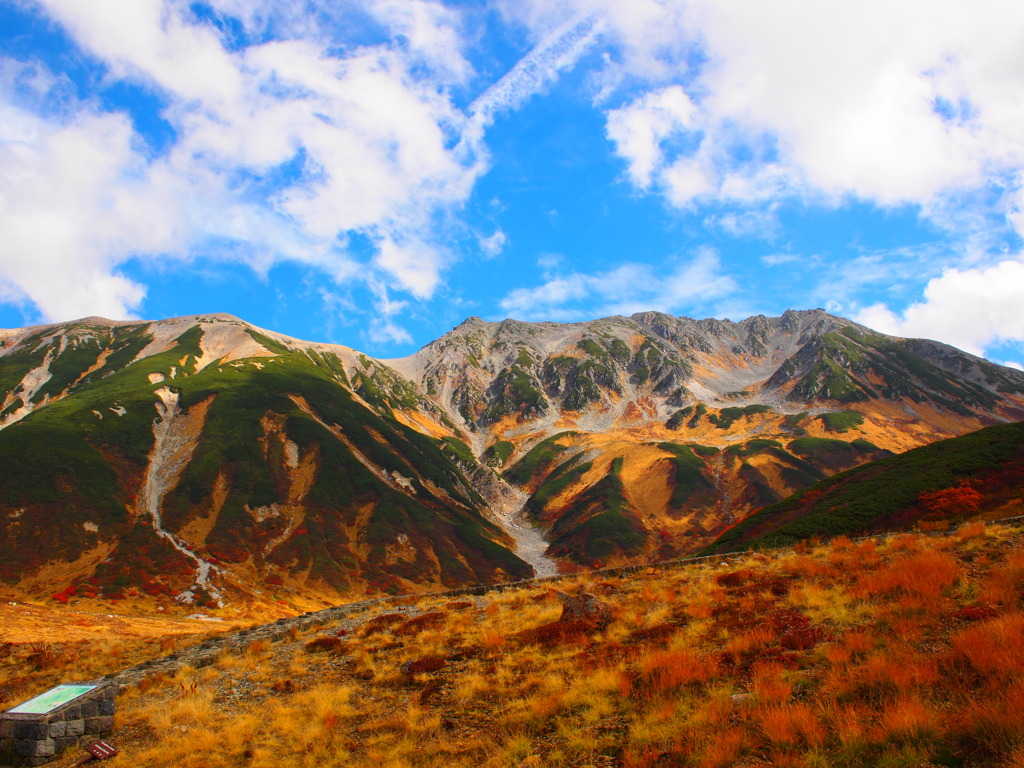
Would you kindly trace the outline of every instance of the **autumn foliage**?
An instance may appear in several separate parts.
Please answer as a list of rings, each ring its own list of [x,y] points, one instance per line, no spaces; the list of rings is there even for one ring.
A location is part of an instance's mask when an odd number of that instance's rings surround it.
[[[223,658],[212,668],[183,671],[179,680],[148,682],[146,691],[126,694],[121,705],[125,765],[184,768],[351,766],[355,768],[537,768],[545,766],[629,766],[633,768],[900,767],[1018,768],[1024,765],[1024,533],[1011,527],[972,525],[938,536],[910,534],[863,541],[845,539],[769,555],[759,553],[687,567],[622,576],[586,573],[467,600],[428,596],[369,607],[337,626],[326,625],[284,642]],[[612,621],[602,626],[563,616],[559,593],[586,594],[604,604]],[[25,654],[19,674],[36,674]]]
[[[923,493],[919,497],[919,502],[931,513],[944,518],[951,518],[964,517],[978,512],[983,501],[983,495],[968,485],[959,486]]]

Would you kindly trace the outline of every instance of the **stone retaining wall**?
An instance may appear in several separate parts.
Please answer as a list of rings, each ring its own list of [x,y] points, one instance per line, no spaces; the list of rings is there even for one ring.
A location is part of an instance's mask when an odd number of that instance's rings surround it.
[[[113,731],[116,694],[119,686],[110,681],[92,681],[73,685],[96,685],[94,689],[81,695],[45,714],[17,714],[6,712],[0,715],[0,766],[14,767],[43,765],[68,748],[92,743]]]

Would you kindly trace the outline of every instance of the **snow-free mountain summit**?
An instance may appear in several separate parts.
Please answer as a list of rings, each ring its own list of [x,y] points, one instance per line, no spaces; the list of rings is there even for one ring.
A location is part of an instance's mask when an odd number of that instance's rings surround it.
[[[682,318],[650,312],[572,324],[469,320],[407,359],[377,360],[344,346],[306,342],[257,328],[229,315],[203,315],[156,322],[114,322],[97,318],[0,332],[0,576],[28,593],[168,600],[212,606],[242,599],[306,606],[342,595],[518,578],[555,569],[555,561],[599,564],[675,556],[706,546],[718,533],[757,510],[837,471],[996,423],[1024,420],[1024,375],[936,342],[891,338],[818,309],[736,322]]]

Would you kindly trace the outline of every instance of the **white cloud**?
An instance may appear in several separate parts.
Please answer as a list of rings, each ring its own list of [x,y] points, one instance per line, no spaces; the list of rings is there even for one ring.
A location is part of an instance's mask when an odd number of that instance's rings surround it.
[[[433,293],[439,281],[439,276],[442,269],[444,253],[438,248],[430,246],[414,238],[410,239],[406,238],[398,239],[386,236],[378,244],[378,253],[375,263],[386,272],[396,277],[403,288],[418,298],[429,298]]]
[[[537,259],[537,264],[544,272],[546,276],[550,273],[555,270],[565,262],[565,258],[564,254],[556,253],[542,253]]]
[[[1006,341],[1024,341],[1024,261],[1009,260],[985,269],[948,269],[941,276],[930,280],[924,291],[923,301],[914,303],[901,313],[894,312],[886,305],[879,303],[865,308],[856,317],[857,321],[882,332],[905,337],[924,337],[946,342],[976,355],[982,355],[987,347]]]
[[[497,229],[491,235],[487,236],[478,235],[478,239],[481,250],[485,257],[489,259],[497,257],[505,247],[508,241],[507,235],[501,230]]]
[[[472,67],[462,53],[464,36],[461,33],[461,20],[458,14],[440,3],[423,0],[372,0],[371,7],[375,16],[389,27],[392,35],[401,35],[407,39],[410,53],[421,58],[431,68],[444,74],[448,82],[464,84],[473,73]]]
[[[545,282],[537,287],[515,289],[500,301],[500,308],[510,316],[523,320],[575,320],[607,315],[626,315],[649,310],[675,312],[683,308],[704,307],[737,291],[739,287],[731,277],[722,273],[718,254],[711,249],[700,249],[691,260],[677,263],[661,270],[649,264],[625,263],[613,269],[596,273],[547,274]]]
[[[657,189],[672,204],[680,208],[687,208],[697,201],[714,198],[742,204],[754,204],[777,198],[794,187],[793,171],[771,159],[774,146],[763,137],[746,133],[731,119],[715,125],[715,116],[695,104],[678,84],[648,92],[622,107],[607,113],[607,136],[615,144],[616,152],[626,161],[630,179],[642,189]]]
[[[635,184],[644,189],[650,187],[656,169],[664,164],[664,142],[678,134],[684,135],[697,127],[697,109],[681,86],[675,85],[659,91],[649,92],[629,106],[609,111],[607,118],[607,132],[610,139],[616,144],[617,150],[626,160],[629,174]]]
[[[1016,231],[1024,236],[1024,171],[1021,171],[1016,178],[1016,193],[1010,205],[1009,211],[1007,215],[1009,221]]]
[[[175,134],[160,156],[153,159],[124,116],[99,112],[96,106],[57,93],[45,70],[36,69],[51,104],[29,103],[11,86],[0,92],[5,110],[4,152],[17,154],[0,180],[5,201],[18,197],[13,175],[28,177],[35,192],[15,201],[22,221],[50,217],[58,223],[45,238],[31,239],[19,224],[7,226],[15,204],[9,204],[0,225],[14,249],[3,249],[4,293],[26,297],[50,320],[88,311],[124,316],[138,309],[145,290],[117,273],[127,259],[190,258],[196,252],[245,262],[262,273],[284,258],[313,265],[336,282],[373,279],[423,300],[434,295],[454,257],[445,244],[453,231],[464,231],[458,216],[489,160],[482,133],[499,113],[516,108],[578,60],[600,33],[601,21],[580,15],[552,33],[464,112],[454,105],[452,91],[469,85],[475,73],[463,50],[472,37],[464,27],[465,11],[428,0],[365,0],[341,5],[314,0],[297,4],[212,0],[213,12],[243,25],[249,36],[241,48],[216,26],[198,18],[186,0],[34,0],[81,48],[103,63],[107,82],[126,80],[152,90],[166,105],[162,113]],[[58,271],[70,263],[68,286],[96,284],[87,295],[65,296],[54,288],[44,297],[42,263]],[[343,36],[364,17],[385,32],[385,43],[354,44]],[[48,159],[61,141],[80,144],[80,157],[69,158],[70,179]],[[477,241],[485,257],[500,252],[506,237],[500,230]],[[368,262],[346,252],[354,234],[376,247]],[[402,335],[392,328],[381,332],[394,339]],[[79,194],[61,196],[63,186]]]
[[[707,217],[704,221],[704,225],[709,228],[716,228],[735,238],[756,238],[770,241],[775,239],[781,232],[782,226],[773,210],[749,210],[747,211],[731,212]]]
[[[125,114],[98,113],[95,107],[51,92],[62,107],[58,115],[44,106],[46,86],[28,105],[21,91],[25,91],[25,66],[7,61],[0,96],[3,105],[0,234],[4,241],[2,275],[10,290],[28,298],[48,320],[96,312],[125,317],[138,308],[145,291],[116,272],[128,258],[188,257],[197,250],[247,262],[262,273],[282,258],[313,264],[337,281],[367,276],[343,250],[350,232],[361,233],[380,246],[371,270],[419,298],[431,296],[447,258],[432,226],[437,214],[463,204],[485,164],[468,147],[452,147],[465,117],[453,107],[447,88],[465,82],[473,71],[461,52],[456,12],[424,0],[366,0],[363,9],[399,39],[372,47],[330,47],[331,37],[307,22],[284,26],[304,38],[275,40],[236,50],[228,49],[214,26],[195,20],[187,3],[176,0],[97,0],[86,5],[68,0],[40,0],[38,4],[84,48],[107,66],[107,80],[127,79],[155,90],[167,103],[163,115],[177,133],[164,155],[150,160]],[[268,25],[277,8],[240,9],[230,0],[217,3],[220,12],[241,12],[248,26]],[[262,180],[287,167],[276,189]]]
[[[377,314],[372,318],[367,336],[373,343],[384,343],[407,344],[412,342],[412,338],[408,331],[396,323],[393,316],[400,314],[407,306],[407,302],[391,298],[386,286],[376,280],[369,280],[369,286],[376,299]]]
[[[753,0],[575,0],[557,4],[536,0],[505,4],[539,36],[572,13],[590,14],[605,21],[603,36],[610,50],[598,97],[608,102],[627,94],[626,104],[608,110],[608,133],[637,187],[659,189],[672,204],[686,208],[699,198],[745,199],[752,204],[784,194],[836,201],[852,196],[887,206],[911,202],[931,209],[936,200],[954,190],[1001,184],[1024,168],[1024,100],[1021,96],[1022,57],[1018,31],[1024,27],[1024,5],[1014,0],[994,0],[981,8],[956,1],[927,5],[907,0],[809,4],[800,0],[764,3]],[[695,108],[673,112],[658,104],[682,88]],[[673,134],[692,138],[682,142],[663,141]],[[1017,231],[1024,231],[1024,223],[1017,213]]]
[[[145,288],[117,274],[115,253],[140,246],[158,251],[175,245],[175,210],[163,210],[158,200],[146,194],[137,175],[140,166],[132,145],[132,128],[123,116],[83,113],[66,126],[54,126],[28,113],[0,102],[0,278],[9,293],[31,301],[46,320],[102,314],[121,319],[133,316],[145,295]]]
[[[803,257],[797,254],[782,252],[776,252],[778,253],[766,254],[760,257],[760,261],[767,266],[777,266],[795,263],[801,261]]]
[[[554,81],[561,71],[571,68],[595,41],[603,25],[592,16],[585,14],[564,21],[545,35],[543,39],[506,74],[477,98],[470,106],[468,111],[472,117],[471,124],[466,133],[470,140],[478,139],[483,128],[490,124],[498,114],[517,109],[534,95],[540,92]]]

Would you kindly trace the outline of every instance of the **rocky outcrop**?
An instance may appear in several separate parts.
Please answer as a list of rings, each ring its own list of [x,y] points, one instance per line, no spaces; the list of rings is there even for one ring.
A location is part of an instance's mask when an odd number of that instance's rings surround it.
[[[742,320],[697,320],[652,312],[580,323],[489,322],[474,317],[408,358],[382,362],[342,346],[306,342],[254,327],[228,315],[203,315],[151,323],[87,320],[4,332],[0,354],[0,578],[17,583],[50,562],[68,564],[67,581],[54,587],[55,599],[117,598],[134,589],[161,601],[178,596],[209,609],[240,594],[274,603],[296,593],[313,598],[449,586],[554,571],[553,557],[592,566],[685,555],[760,508],[826,476],[879,457],[1003,421],[1024,419],[1024,375],[934,342],[887,337],[818,309]]]

